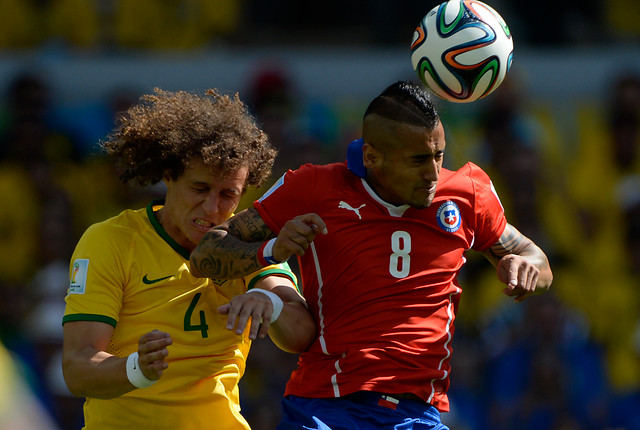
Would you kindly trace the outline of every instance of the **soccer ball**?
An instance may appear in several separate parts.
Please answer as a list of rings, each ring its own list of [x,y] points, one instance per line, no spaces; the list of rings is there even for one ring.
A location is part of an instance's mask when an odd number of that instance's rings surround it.
[[[411,62],[421,81],[436,95],[446,100],[459,103],[471,102],[486,96],[498,88],[511,66],[513,57],[513,39],[507,24],[495,10],[486,4],[476,0],[449,0],[435,7],[427,13],[414,31],[411,47]]]

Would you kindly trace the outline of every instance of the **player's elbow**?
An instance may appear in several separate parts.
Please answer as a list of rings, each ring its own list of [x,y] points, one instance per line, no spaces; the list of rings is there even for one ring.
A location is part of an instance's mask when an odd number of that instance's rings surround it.
[[[198,261],[201,261],[200,260],[199,256],[195,253],[197,249],[191,253],[189,260],[190,266],[190,271],[191,275],[197,278],[202,278],[206,276],[199,270],[198,266]]]
[[[73,378],[69,377],[65,374],[64,380],[69,391],[73,396],[78,397],[86,397],[85,393],[81,388],[79,385],[74,382]]]
[[[310,347],[316,338],[315,327],[313,331],[306,331],[304,335],[299,338],[298,342],[290,347],[288,352],[296,354],[300,354],[306,352]]]
[[[81,398],[91,397],[88,392],[83,389],[77,384],[73,384],[73,383],[68,380],[70,379],[65,378],[66,385],[69,391],[73,396]]]
[[[300,354],[306,352],[309,348],[315,339],[315,333],[310,336],[299,336],[294,339],[291,338],[284,342],[281,338],[278,338],[270,333],[270,336],[275,345],[283,351],[289,353],[296,354]]]
[[[226,231],[220,228],[215,228],[207,232],[190,254],[189,258],[190,268],[190,273],[197,278],[222,278],[227,279],[222,272],[225,267],[218,258],[216,254],[220,245],[220,241],[227,235]]]
[[[214,261],[211,256],[207,251],[203,250],[201,246],[197,246],[191,253],[189,259],[191,275],[197,278],[221,278],[221,272],[219,274],[220,264],[213,264]]]
[[[88,393],[85,390],[82,383],[82,378],[76,376],[77,372],[74,371],[73,365],[71,360],[63,357],[62,369],[63,373],[63,377],[66,385],[69,391],[73,396],[78,397],[86,397]]]
[[[297,307],[292,318],[287,321],[278,321],[271,325],[269,334],[273,342],[281,349],[286,352],[297,354],[307,351],[317,336],[317,329],[313,318],[307,308],[297,303]]]

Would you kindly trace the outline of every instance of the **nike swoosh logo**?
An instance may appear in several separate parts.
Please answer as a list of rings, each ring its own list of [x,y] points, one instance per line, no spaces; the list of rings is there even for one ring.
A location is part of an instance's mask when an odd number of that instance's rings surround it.
[[[153,284],[158,282],[172,277],[174,275],[171,275],[155,279],[148,279],[147,275],[145,274],[142,280],[143,283],[146,284]]]

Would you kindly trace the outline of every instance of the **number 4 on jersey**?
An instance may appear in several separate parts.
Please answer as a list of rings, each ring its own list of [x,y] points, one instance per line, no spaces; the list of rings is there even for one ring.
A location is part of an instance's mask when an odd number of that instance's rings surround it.
[[[206,322],[205,312],[202,310],[199,311],[200,322],[198,325],[194,325],[191,323],[192,315],[197,304],[201,296],[201,293],[197,293],[194,297],[189,306],[185,315],[184,320],[184,331],[200,331],[203,339],[208,337],[208,326]]]

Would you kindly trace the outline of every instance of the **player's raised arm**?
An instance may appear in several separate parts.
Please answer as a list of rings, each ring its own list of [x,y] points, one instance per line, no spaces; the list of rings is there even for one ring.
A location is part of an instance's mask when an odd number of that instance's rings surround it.
[[[483,253],[496,267],[498,278],[508,286],[503,290],[506,295],[513,296],[520,302],[532,294],[542,294],[550,288],[553,278],[552,272],[546,255],[536,244],[508,223],[506,227],[496,244]]]
[[[193,251],[190,256],[191,269],[193,276],[221,279],[233,279],[247,275],[267,265],[286,261],[292,255],[303,255],[309,245],[315,238],[318,233],[326,234],[326,226],[320,217],[316,214],[306,214],[298,216],[286,223],[276,238],[264,222],[255,208],[248,208],[208,232]]]
[[[263,241],[273,236],[272,232],[266,225],[255,209],[251,208],[242,211],[208,232],[204,236],[190,255],[191,273],[197,277],[207,277],[219,279],[232,279],[248,275],[262,267],[257,257],[257,252]]]

